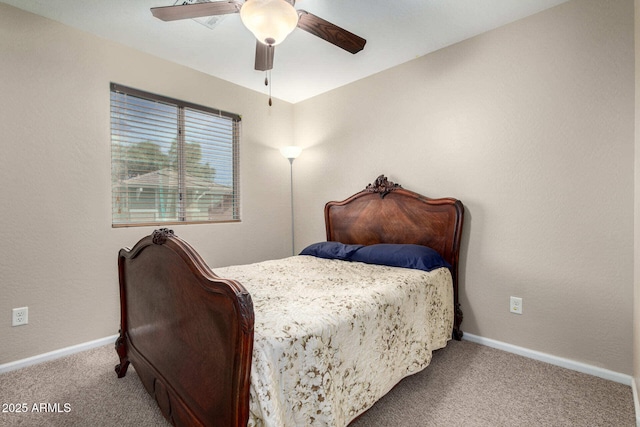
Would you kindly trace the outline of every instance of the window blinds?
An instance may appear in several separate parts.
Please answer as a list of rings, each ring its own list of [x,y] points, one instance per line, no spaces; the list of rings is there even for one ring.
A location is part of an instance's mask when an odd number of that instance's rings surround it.
[[[111,83],[112,211],[112,223],[113,227],[122,226],[236,221],[240,220],[239,174],[239,158],[240,116],[133,89]]]

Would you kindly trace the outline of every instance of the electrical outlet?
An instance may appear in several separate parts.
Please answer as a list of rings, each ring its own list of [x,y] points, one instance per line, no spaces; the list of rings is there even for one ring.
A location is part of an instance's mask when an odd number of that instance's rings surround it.
[[[511,296],[510,299],[510,312],[513,313],[518,314],[522,314],[522,298],[518,297]]]
[[[22,307],[20,308],[16,308],[12,309],[12,326],[17,326],[26,325],[28,322],[28,307]]]

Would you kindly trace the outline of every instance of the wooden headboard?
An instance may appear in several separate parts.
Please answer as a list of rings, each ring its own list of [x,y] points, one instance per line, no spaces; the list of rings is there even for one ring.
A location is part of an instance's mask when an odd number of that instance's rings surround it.
[[[393,243],[418,244],[430,247],[439,252],[452,266],[451,272],[453,277],[456,319],[454,337],[459,340],[462,335],[460,328],[462,316],[458,299],[458,272],[459,254],[464,215],[464,207],[460,201],[452,198],[432,199],[411,191],[404,189],[398,184],[389,181],[384,175],[380,175],[373,184],[369,184],[365,189],[343,201],[328,202],[325,207],[325,222],[328,241],[336,241],[348,244],[359,244],[368,245],[380,243]]]

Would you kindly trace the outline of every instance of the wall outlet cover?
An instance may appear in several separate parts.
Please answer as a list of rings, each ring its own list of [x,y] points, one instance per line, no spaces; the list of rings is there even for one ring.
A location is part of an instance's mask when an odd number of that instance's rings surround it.
[[[510,299],[510,312],[513,313],[518,314],[522,314],[522,298],[518,297],[511,296]]]
[[[22,307],[20,308],[16,308],[12,309],[12,326],[17,326],[26,325],[28,322],[28,307]]]

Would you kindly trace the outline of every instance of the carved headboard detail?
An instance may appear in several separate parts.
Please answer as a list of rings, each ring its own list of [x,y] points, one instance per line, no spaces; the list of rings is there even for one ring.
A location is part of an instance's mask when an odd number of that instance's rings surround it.
[[[390,192],[396,190],[397,188],[401,188],[401,185],[392,182],[387,179],[384,175],[380,175],[374,182],[373,184],[368,184],[364,191],[381,194],[380,197],[383,198]]]

